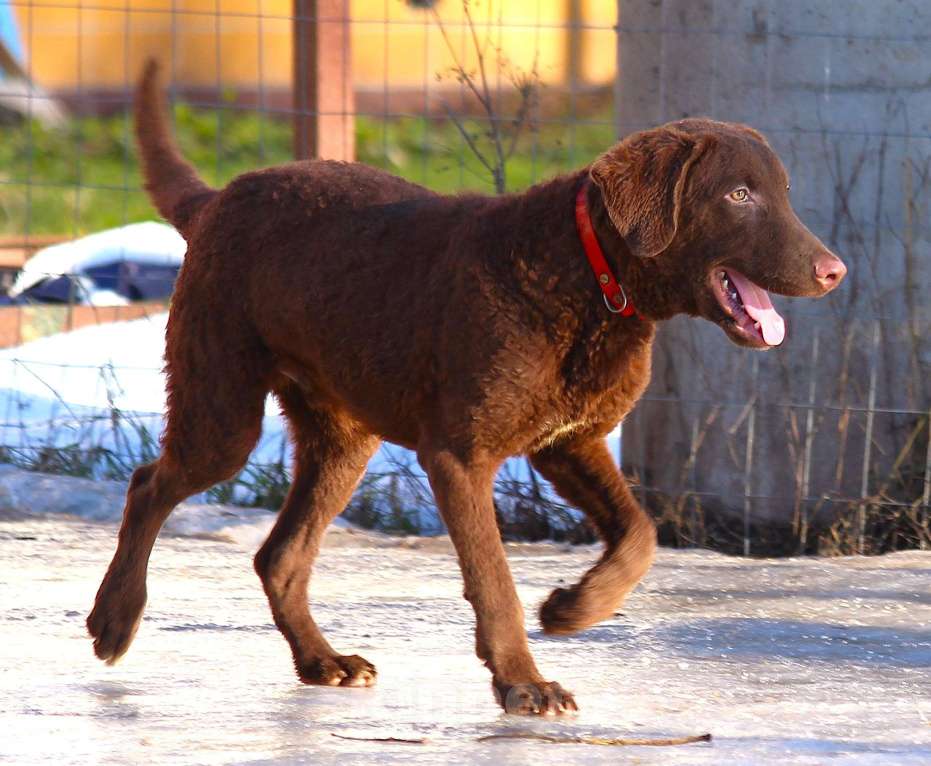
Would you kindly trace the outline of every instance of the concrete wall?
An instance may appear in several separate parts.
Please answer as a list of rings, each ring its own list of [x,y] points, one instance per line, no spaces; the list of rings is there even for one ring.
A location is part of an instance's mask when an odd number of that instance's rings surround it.
[[[931,54],[931,2],[919,0],[619,0],[617,118],[619,135],[677,118],[700,115],[749,123],[767,135],[791,173],[793,202],[801,218],[847,261],[851,274],[839,292],[820,302],[776,299],[790,325],[785,347],[760,356],[732,347],[717,328],[699,320],[674,320],[661,330],[649,400],[624,424],[624,468],[664,491],[654,496],[666,500],[688,487],[698,490],[705,506],[727,509],[736,517],[794,519],[802,512],[826,517],[834,510],[852,508],[849,499],[882,492],[912,497],[925,469],[931,364]],[[802,502],[800,495],[831,500]],[[781,406],[814,402],[814,408]]]

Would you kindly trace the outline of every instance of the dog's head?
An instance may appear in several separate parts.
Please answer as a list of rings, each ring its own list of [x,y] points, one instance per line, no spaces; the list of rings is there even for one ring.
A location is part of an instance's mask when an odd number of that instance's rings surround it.
[[[650,275],[668,295],[653,300],[660,315],[684,311],[717,323],[736,344],[765,349],[782,343],[785,333],[784,321],[773,307],[767,291],[784,295],[818,297],[837,287],[847,271],[842,261],[803,225],[791,207],[787,172],[763,136],[747,126],[692,118],[631,135],[594,162],[590,175],[599,188],[610,219],[639,266],[640,280],[648,296]],[[649,310],[650,306],[638,300],[638,308]]]

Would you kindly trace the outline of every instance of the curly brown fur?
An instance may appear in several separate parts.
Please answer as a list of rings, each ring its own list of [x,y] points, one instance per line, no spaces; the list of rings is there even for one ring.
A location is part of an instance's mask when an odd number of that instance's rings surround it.
[[[180,155],[171,137],[165,118],[163,101],[158,83],[158,65],[151,59],[146,66],[137,91],[135,106],[135,128],[146,189],[159,212],[183,234],[187,233],[190,220],[201,206],[215,195],[216,191],[202,181],[193,167]]]
[[[311,566],[327,523],[342,510],[381,439],[416,450],[454,543],[477,619],[476,650],[491,671],[496,697],[514,712],[562,712],[576,707],[571,695],[542,677],[529,653],[520,605],[495,523],[492,490],[496,469],[507,456],[526,453],[560,493],[591,516],[605,543],[604,555],[575,587],[555,590],[540,611],[544,628],[553,633],[573,632],[612,615],[651,565],[656,533],[607,451],[603,437],[630,411],[648,383],[655,321],[686,311],[718,323],[737,343],[761,345],[740,334],[713,291],[722,269],[738,269],[759,285],[789,294],[822,295],[844,276],[837,260],[797,221],[787,200],[785,172],[761,136],[748,128],[704,120],[684,121],[628,137],[590,167],[512,196],[444,196],[357,163],[302,162],[245,174],[218,192],[208,188],[174,149],[160,114],[154,69],[148,68],[140,89],[137,121],[147,186],[160,211],[182,230],[189,246],[172,305],[167,333],[168,411],[160,458],[137,471],[129,491],[119,543],[88,622],[98,656],[112,662],[127,650],[144,608],[147,561],[160,527],[177,501],[239,471],[258,438],[266,395],[275,393],[290,424],[295,451],[294,483],[273,531],[254,559],[276,623],[289,642],[300,678],[309,683],[359,685],[374,683],[376,670],[362,658],[334,651],[315,625],[306,602]],[[573,211],[576,193],[591,177],[586,196],[599,242],[641,316],[621,319],[607,311],[577,235]],[[753,209],[724,199],[738,183],[749,187],[762,203]]]

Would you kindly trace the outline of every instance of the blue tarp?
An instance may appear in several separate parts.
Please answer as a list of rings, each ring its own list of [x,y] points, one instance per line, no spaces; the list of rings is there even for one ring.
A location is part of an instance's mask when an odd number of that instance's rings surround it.
[[[0,0],[0,40],[17,61],[25,67],[24,50],[14,9],[10,3]],[[0,69],[0,79],[4,73]]]

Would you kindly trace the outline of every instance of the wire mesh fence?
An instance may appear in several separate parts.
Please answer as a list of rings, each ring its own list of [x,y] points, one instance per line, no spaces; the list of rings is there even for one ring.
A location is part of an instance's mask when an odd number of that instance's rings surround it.
[[[681,396],[650,394],[625,426],[624,455],[628,470],[641,477],[640,498],[655,509],[665,539],[681,545],[695,544],[748,553],[875,552],[905,547],[928,547],[931,458],[928,431],[931,414],[922,396],[908,397],[908,384],[922,381],[920,368],[907,375],[887,377],[883,370],[883,355],[901,354],[916,327],[884,325],[880,320],[863,320],[845,327],[842,339],[833,338],[833,328],[815,328],[806,339],[794,339],[808,372],[801,380],[761,383],[762,377],[785,374],[779,363],[755,358],[749,365],[751,386],[736,397],[693,392]],[[672,444],[656,445],[649,443],[656,426],[672,418],[682,437]],[[919,326],[927,338],[928,322]]]
[[[710,546],[738,553],[869,552],[930,545],[931,411],[928,289],[931,242],[931,85],[923,68],[928,12],[921,4],[824,0],[820,2],[588,0],[475,1],[133,0],[0,0],[0,115],[0,269],[14,274],[38,246],[156,217],[138,181],[129,109],[133,84],[147,56],[162,60],[176,134],[184,152],[211,183],[220,185],[241,172],[315,152],[364,161],[440,191],[514,191],[586,163],[632,130],[695,114],[747,122],[766,132],[793,177],[793,199],[800,216],[852,267],[847,287],[820,306],[789,307],[790,337],[785,348],[761,358],[729,347],[712,326],[678,319],[661,329],[654,355],[654,383],[624,426],[621,461],[669,544]],[[120,478],[157,448],[160,405],[158,366],[52,360],[33,346],[3,352],[2,457],[20,465]],[[0,335],[8,346],[90,323],[130,317],[138,297],[116,288],[125,275],[95,276],[74,265],[46,273],[71,285],[60,304],[0,306]],[[409,456],[396,452],[377,465],[353,502],[356,518],[408,530],[428,525],[423,480]],[[511,463],[498,483],[502,528],[573,540],[592,539],[582,523],[521,463]],[[288,483],[283,432],[273,411],[266,420],[267,436],[238,487],[220,488],[214,498],[273,505]],[[120,315],[94,303],[104,288],[126,300]],[[75,394],[76,379],[97,375],[98,389]],[[141,387],[152,396],[122,399],[119,392]],[[376,522],[387,506],[393,522]],[[119,257],[133,261],[132,242]]]

